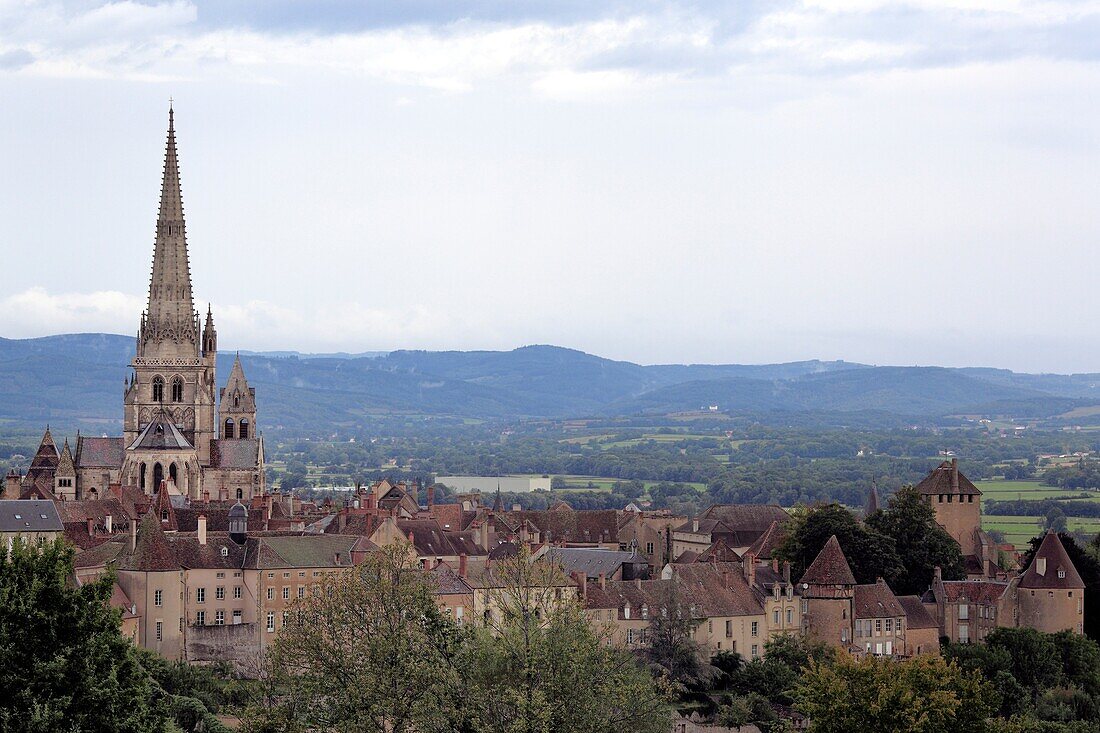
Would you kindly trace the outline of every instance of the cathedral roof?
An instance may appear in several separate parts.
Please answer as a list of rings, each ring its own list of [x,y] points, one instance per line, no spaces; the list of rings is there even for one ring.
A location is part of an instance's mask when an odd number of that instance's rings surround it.
[[[168,449],[188,449],[193,448],[188,440],[171,421],[164,412],[158,412],[130,446],[130,450],[137,449],[155,450]]]
[[[75,477],[75,463],[67,439],[66,439],[60,456],[57,468],[57,473],[64,477]]]
[[[80,436],[77,441],[76,452],[76,463],[79,468],[101,467],[116,468],[121,467],[124,461],[125,443],[123,438],[113,437],[90,437]]]
[[[218,468],[235,469],[254,469],[258,465],[260,439],[213,439],[211,443],[211,465]]]

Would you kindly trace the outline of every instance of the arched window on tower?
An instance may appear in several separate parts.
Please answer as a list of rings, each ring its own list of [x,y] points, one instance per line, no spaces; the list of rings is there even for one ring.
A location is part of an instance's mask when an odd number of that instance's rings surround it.
[[[243,498],[243,490],[239,487],[236,491],[236,498],[239,500]]]
[[[177,376],[173,378],[172,385],[172,402],[183,402],[183,381],[181,377]]]
[[[178,484],[177,477],[177,465],[173,462],[169,467],[169,475],[171,480],[174,484]]]
[[[234,423],[232,419],[226,419],[224,425],[222,433],[222,439],[230,439],[234,438]]]
[[[233,402],[233,406],[236,408],[240,406],[240,398],[239,393],[235,394],[234,395]]]
[[[243,439],[247,439],[249,436],[249,422],[246,418],[242,418],[239,422],[239,427],[238,434],[239,438]]]
[[[146,476],[147,468],[145,463],[141,463],[139,469],[139,485],[143,492],[146,488],[147,481]]]
[[[153,378],[152,387],[152,397],[154,402],[162,402],[164,398],[164,381],[159,375]]]

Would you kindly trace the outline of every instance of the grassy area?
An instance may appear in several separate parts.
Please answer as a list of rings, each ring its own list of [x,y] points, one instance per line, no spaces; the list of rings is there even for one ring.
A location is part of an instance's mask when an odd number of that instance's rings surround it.
[[[984,516],[982,520],[983,529],[990,530],[998,530],[1004,532],[1006,542],[1011,542],[1018,550],[1026,547],[1029,540],[1042,532],[1040,517],[1018,516]],[[1081,531],[1089,533],[1095,533],[1100,532],[1100,518],[1068,518],[1067,523],[1070,531]]]
[[[985,480],[974,483],[983,494],[983,501],[994,500],[1036,500],[1074,496],[1082,492],[1066,489],[1042,485],[1039,481],[1031,480]],[[1100,499],[1100,494],[1095,498]]]

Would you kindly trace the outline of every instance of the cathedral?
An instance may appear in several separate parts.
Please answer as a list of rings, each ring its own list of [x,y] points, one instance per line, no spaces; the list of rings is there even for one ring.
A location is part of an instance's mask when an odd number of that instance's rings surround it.
[[[147,308],[140,318],[130,376],[126,377],[123,396],[123,437],[77,437],[74,447],[66,440],[59,451],[48,427],[26,476],[8,476],[4,496],[18,492],[21,498],[91,499],[103,497],[112,485],[135,487],[151,495],[164,485],[170,493],[192,500],[250,499],[265,492],[263,439],[257,428],[255,390],[249,386],[239,359],[235,359],[225,386],[218,391],[216,377],[217,336],[211,307],[203,320],[194,308],[174,126],[174,112],[170,108],[165,159]]]

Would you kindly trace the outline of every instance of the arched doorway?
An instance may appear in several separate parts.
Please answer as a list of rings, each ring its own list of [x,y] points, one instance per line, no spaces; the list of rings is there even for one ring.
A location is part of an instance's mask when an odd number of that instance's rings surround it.
[[[154,464],[153,471],[153,491],[159,491],[164,477],[163,474],[163,467],[159,462]]]

